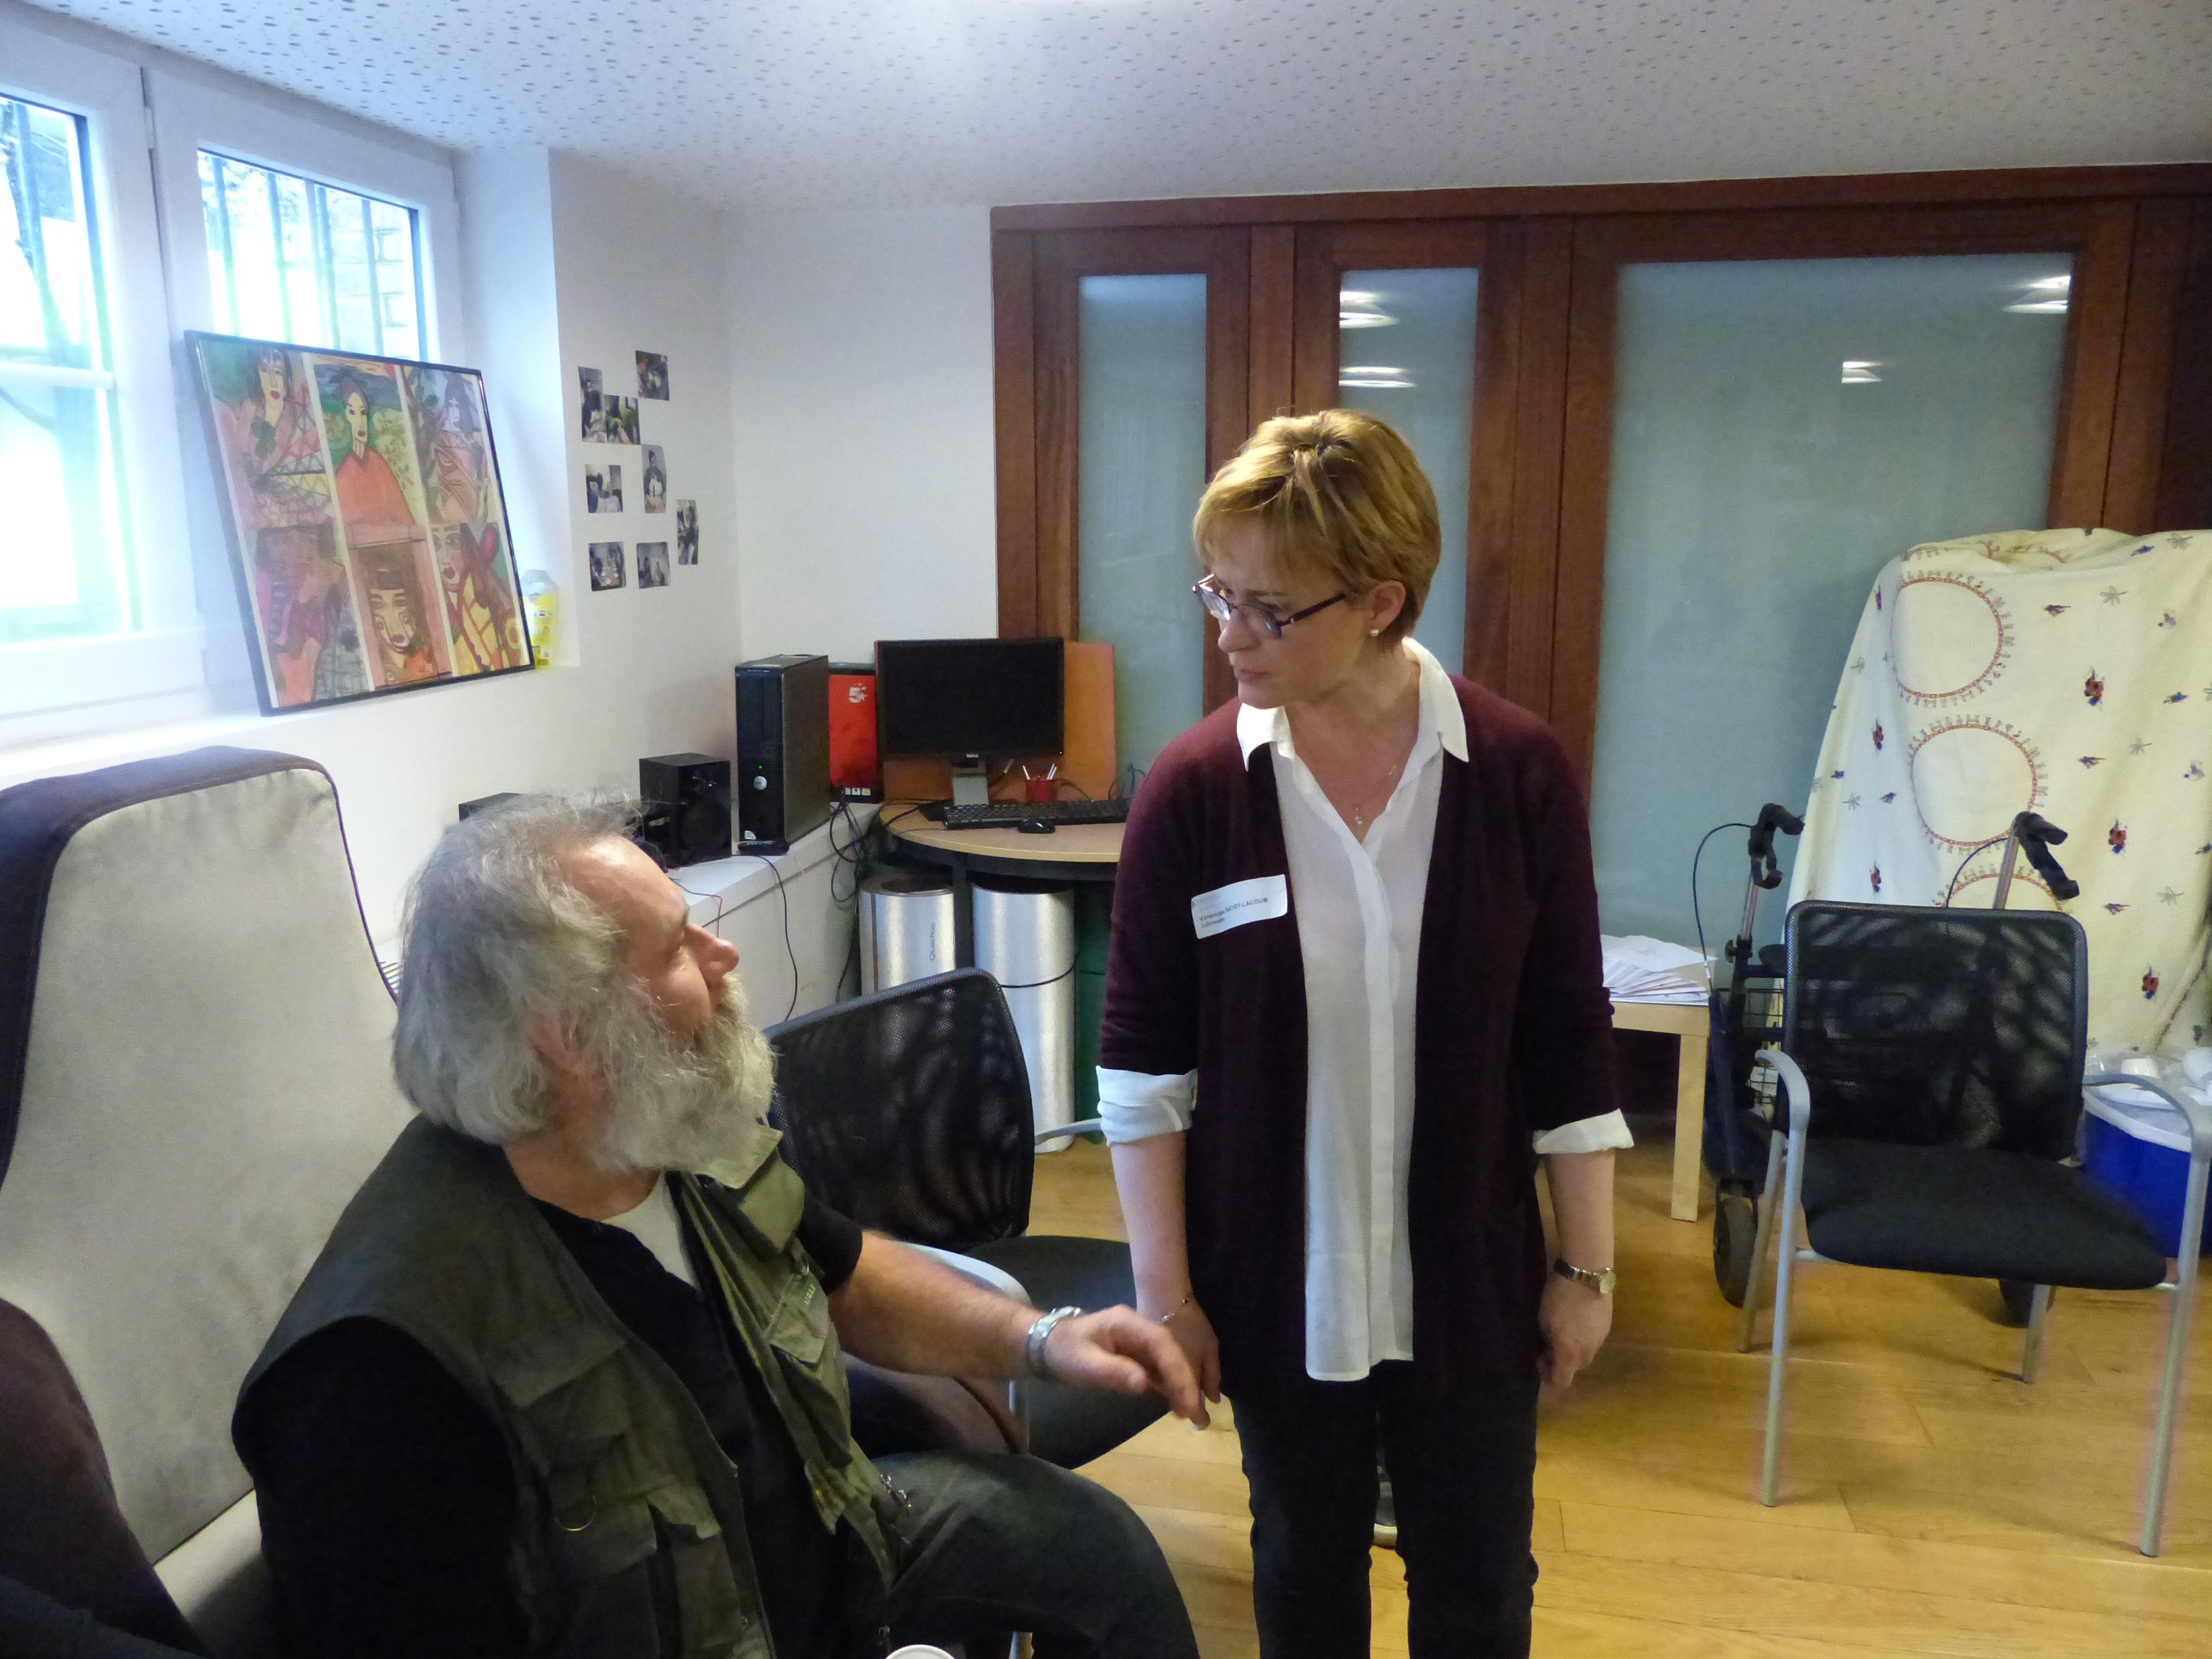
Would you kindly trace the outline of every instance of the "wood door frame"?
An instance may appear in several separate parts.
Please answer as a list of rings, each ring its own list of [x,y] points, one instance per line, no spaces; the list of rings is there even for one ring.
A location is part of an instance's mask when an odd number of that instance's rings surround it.
[[[1307,222],[1297,226],[1296,292],[1291,343],[1295,408],[1301,413],[1335,406],[1340,353],[1340,294],[1349,270],[1470,268],[1480,270],[1471,410],[1464,664],[1446,665],[1510,695],[1508,645],[1514,572],[1516,477],[1523,228],[1517,221],[1421,220]]]
[[[2120,377],[2136,208],[2128,202],[2090,201],[1942,208],[1814,208],[1784,213],[1638,215],[1581,219],[1574,227],[1572,293],[1562,442],[1577,464],[1560,495],[1550,687],[1544,711],[1587,780],[1595,754],[1603,612],[1620,270],[1625,264],[1766,259],[1884,258],[2021,252],[2071,253],[2075,262],[2048,507],[2051,523],[2099,523],[2112,463],[2115,398]]]
[[[1410,246],[1445,221],[1482,222],[1486,246],[1478,342],[1477,487],[1470,491],[1468,672],[1554,722],[1586,770],[1594,742],[1610,409],[1613,307],[1626,248],[1672,258],[1843,257],[2075,247],[2078,263],[2053,479],[2051,521],[2100,522],[2144,533],[2212,522],[2212,163],[1019,205],[992,210],[1000,633],[1073,632],[1078,624],[1074,446],[1076,370],[1070,273],[1094,254],[1105,271],[1209,269],[1208,467],[1220,464],[1261,416],[1300,407],[1299,332],[1327,303],[1301,297],[1301,246]],[[1224,663],[1206,651],[1206,707],[1232,694]],[[1233,347],[1224,337],[1233,315],[1244,332]]]
[[[1097,230],[1044,238],[1004,233],[993,236],[994,293],[1012,298],[998,313],[999,626],[1001,637],[1046,635],[1080,637],[1079,541],[1080,281],[1088,276],[1199,274],[1207,277],[1206,465],[1209,473],[1243,441],[1253,374],[1249,351],[1252,264],[1249,232],[1243,227]]]
[[[1504,186],[1006,205],[991,210],[994,231],[1054,231],[1101,228],[1283,224],[1335,221],[1551,216],[1687,212],[1787,210],[1807,208],[1931,204],[1940,205],[2212,196],[2212,162],[2194,161],[2154,164],[1758,178],[1655,183]]]

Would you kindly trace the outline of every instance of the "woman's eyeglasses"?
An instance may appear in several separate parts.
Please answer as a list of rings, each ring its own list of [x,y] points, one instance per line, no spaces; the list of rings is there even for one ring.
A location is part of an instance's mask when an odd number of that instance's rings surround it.
[[[1286,615],[1278,613],[1272,609],[1257,604],[1232,602],[1209,578],[1194,584],[1192,590],[1209,614],[1224,628],[1237,611],[1244,611],[1257,631],[1269,639],[1280,639],[1285,626],[1307,617],[1349,598],[1340,592],[1316,604]]]

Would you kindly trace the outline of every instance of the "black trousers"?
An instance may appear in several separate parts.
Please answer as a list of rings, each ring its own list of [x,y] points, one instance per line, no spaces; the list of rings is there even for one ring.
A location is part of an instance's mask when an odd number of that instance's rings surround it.
[[[1388,1362],[1358,1382],[1319,1382],[1303,1377],[1266,1390],[1241,1392],[1231,1401],[1252,1498],[1255,1607],[1262,1659],[1364,1659],[1370,1650],[1370,1554],[1377,1492],[1377,1445],[1390,1474],[1410,1603],[1408,1644],[1412,1659],[1527,1659],[1536,1567],[1531,1552],[1537,1382],[1465,1383],[1442,1393],[1417,1382],[1411,1364]]]

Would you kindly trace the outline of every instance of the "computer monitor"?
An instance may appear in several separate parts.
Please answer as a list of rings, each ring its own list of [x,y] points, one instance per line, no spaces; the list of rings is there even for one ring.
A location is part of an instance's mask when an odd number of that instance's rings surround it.
[[[1059,637],[1046,638],[883,641],[875,646],[880,752],[886,758],[1012,757],[1060,754],[1065,745],[1065,644]]]

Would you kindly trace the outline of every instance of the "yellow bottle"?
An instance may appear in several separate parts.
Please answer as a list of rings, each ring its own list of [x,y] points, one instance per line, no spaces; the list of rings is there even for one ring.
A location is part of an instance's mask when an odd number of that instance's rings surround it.
[[[529,617],[531,645],[535,665],[541,669],[553,665],[559,624],[560,595],[558,586],[548,574],[539,569],[526,573],[522,584],[526,609]]]

